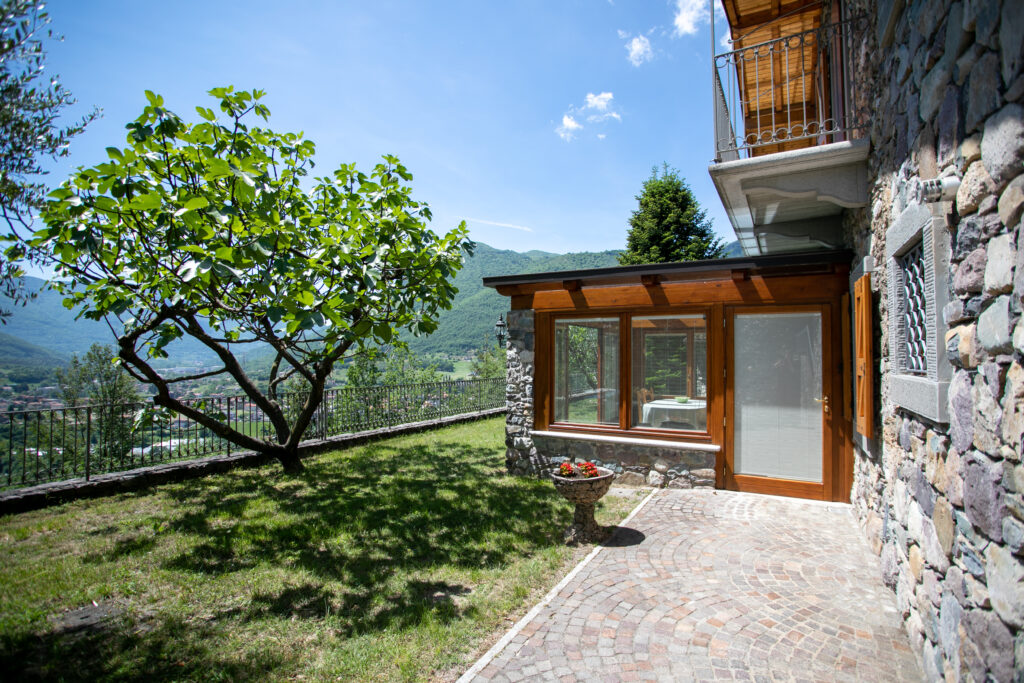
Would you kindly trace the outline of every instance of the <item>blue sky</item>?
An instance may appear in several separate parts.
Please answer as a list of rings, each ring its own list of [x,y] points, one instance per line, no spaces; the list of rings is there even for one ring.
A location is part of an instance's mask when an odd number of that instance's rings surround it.
[[[191,119],[196,105],[215,106],[205,91],[219,85],[266,89],[273,130],[302,131],[317,144],[317,170],[324,173],[353,160],[366,169],[385,153],[397,155],[414,175],[414,196],[432,205],[434,230],[442,233],[465,218],[475,239],[502,249],[566,252],[623,248],[634,197],[653,166],[665,161],[679,169],[727,242],[734,238],[706,169],[713,154],[708,3],[704,0],[391,1],[372,2],[176,0],[168,3],[103,0],[52,0],[48,5],[55,30],[65,35],[64,43],[50,43],[48,67],[79,100],[78,111],[95,104],[104,116],[73,142],[70,160],[55,168],[49,182],[56,182],[76,166],[102,162],[105,146],[124,144],[124,125],[141,112],[146,88],[162,94],[169,108]],[[717,18],[717,36],[725,31],[724,19]]]

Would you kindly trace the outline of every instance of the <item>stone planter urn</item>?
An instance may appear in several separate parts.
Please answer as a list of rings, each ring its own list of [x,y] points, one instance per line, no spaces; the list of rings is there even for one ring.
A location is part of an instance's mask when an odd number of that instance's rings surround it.
[[[575,506],[573,523],[563,533],[566,544],[573,545],[580,543],[600,542],[606,539],[612,530],[612,527],[602,527],[596,523],[594,514],[596,502],[607,493],[614,478],[614,472],[605,468],[598,468],[599,476],[587,478],[579,477],[562,477],[555,473],[550,474],[557,491]]]

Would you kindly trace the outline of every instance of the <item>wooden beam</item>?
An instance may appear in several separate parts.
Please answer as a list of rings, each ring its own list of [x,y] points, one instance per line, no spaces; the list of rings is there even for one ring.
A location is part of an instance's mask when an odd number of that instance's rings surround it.
[[[648,288],[638,284],[621,286],[589,287],[576,292],[561,290],[545,290],[514,297],[513,309],[531,308],[548,311],[588,311],[604,309],[675,306],[679,307],[720,303],[741,304],[809,303],[827,300],[840,296],[847,286],[845,273],[840,272],[833,275],[765,277],[753,274],[748,279],[740,281],[729,279],[706,282],[671,282]]]
[[[571,279],[567,280],[562,280],[562,288],[567,291],[572,292],[576,292],[580,290],[582,286],[582,281],[578,279]]]
[[[658,285],[661,281],[661,276],[657,274],[646,274],[641,276],[641,283],[646,287],[652,287]]]

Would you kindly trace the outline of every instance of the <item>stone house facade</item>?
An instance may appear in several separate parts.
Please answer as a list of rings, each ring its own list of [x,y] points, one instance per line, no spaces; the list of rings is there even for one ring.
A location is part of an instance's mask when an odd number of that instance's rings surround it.
[[[515,474],[542,474],[564,459],[593,459],[635,483],[673,487],[710,486],[850,501],[879,559],[929,680],[1024,680],[1024,318],[1024,234],[1024,5],[1017,0],[864,0],[774,3],[771,10],[755,0],[723,0],[734,49],[715,58],[716,163],[709,169],[748,260],[724,261],[719,273],[705,263],[617,275],[607,271],[484,280],[509,296],[507,466]],[[823,488],[779,481],[809,477],[776,470],[759,489],[740,463],[740,318],[750,312],[738,300],[776,311],[821,309],[824,356],[816,400],[824,406]],[[672,432],[640,419],[636,319],[661,307],[673,311],[673,291],[707,305],[707,427]],[[557,316],[606,313],[620,328],[618,363],[619,418],[576,421],[558,413]],[[825,283],[845,277],[844,295],[816,300],[776,285],[788,271],[831,267]],[[793,105],[796,79],[818,99]],[[832,260],[813,263],[792,255],[826,249]],[[814,64],[804,73],[784,70],[807,58]]]
[[[847,242],[860,260],[876,264],[872,275],[878,352],[874,389],[878,400],[880,433],[875,439],[855,439],[855,472],[851,501],[881,559],[885,580],[894,590],[912,640],[931,680],[1020,680],[1024,671],[1024,469],[1021,458],[1024,423],[1024,325],[1019,321],[1024,294],[1024,251],[1020,250],[1024,179],[1024,4],[1007,0],[932,0],[925,2],[858,2],[850,9],[879,18],[856,53],[863,105],[872,112],[867,133],[872,147],[868,159],[869,206],[843,216]],[[885,267],[895,225],[916,210],[915,197],[925,180],[954,179],[946,196],[930,204],[946,261],[945,275],[935,284],[946,303],[936,313],[937,350],[948,364],[943,410],[928,416],[907,407],[894,354],[890,269]]]

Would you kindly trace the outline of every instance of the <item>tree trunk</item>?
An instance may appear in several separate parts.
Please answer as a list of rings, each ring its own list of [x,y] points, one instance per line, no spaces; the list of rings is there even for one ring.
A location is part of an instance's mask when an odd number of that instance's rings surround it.
[[[297,448],[287,450],[279,451],[276,456],[282,466],[285,473],[290,474],[298,474],[304,471],[304,466],[299,455]]]

